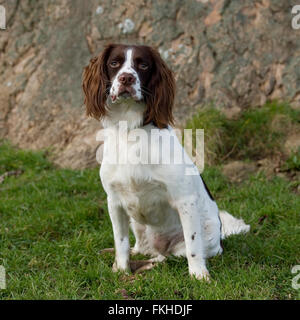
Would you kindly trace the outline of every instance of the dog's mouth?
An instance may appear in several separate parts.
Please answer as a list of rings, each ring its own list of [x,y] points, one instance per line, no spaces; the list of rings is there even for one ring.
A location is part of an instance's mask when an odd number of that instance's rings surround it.
[[[111,98],[112,102],[116,102],[118,100],[128,99],[132,99],[137,101],[138,99],[136,95],[136,92],[134,88],[127,86],[120,86],[118,93],[119,94],[115,94],[111,95]]]
[[[125,91],[121,93],[120,92],[119,97],[126,98],[124,99],[128,98],[131,98],[132,96],[130,92],[126,91]]]

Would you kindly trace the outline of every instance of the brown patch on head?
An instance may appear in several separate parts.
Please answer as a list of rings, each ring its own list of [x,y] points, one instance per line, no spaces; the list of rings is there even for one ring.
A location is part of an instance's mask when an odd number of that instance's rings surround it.
[[[107,72],[109,80],[111,81],[115,76],[121,68],[125,61],[125,53],[128,46],[120,44],[113,44],[113,46],[107,59],[106,64]]]
[[[174,103],[175,93],[175,80],[172,72],[165,63],[162,59],[157,51],[151,47],[147,47],[147,49],[151,54],[153,60],[153,64],[151,78],[147,86],[147,91],[151,93],[146,95],[145,100],[147,107],[145,114],[145,124],[152,122],[159,128],[164,128],[168,125],[174,123],[174,120],[172,111]]]

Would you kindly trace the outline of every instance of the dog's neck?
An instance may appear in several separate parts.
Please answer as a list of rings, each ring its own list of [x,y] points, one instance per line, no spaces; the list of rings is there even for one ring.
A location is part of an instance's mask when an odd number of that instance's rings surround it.
[[[141,127],[143,126],[144,118],[144,113],[146,109],[145,103],[141,102],[134,101],[133,99],[128,98],[126,99],[122,99],[114,103],[108,100],[107,103],[107,113],[102,120],[102,124],[104,128],[108,128],[113,127],[117,128],[119,126],[119,122],[122,121],[128,122],[127,123],[128,130],[130,130]]]

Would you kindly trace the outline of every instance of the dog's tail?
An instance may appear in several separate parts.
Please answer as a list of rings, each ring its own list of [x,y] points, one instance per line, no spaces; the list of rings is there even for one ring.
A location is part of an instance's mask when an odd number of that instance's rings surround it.
[[[241,219],[237,219],[227,212],[223,210],[219,210],[219,215],[221,222],[222,226],[221,227],[221,238],[223,239],[231,235],[243,233],[247,233],[250,229],[250,225],[245,224],[245,222]]]

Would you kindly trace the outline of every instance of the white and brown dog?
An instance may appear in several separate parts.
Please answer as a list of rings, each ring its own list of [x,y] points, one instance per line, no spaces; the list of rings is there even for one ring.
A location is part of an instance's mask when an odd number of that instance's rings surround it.
[[[232,234],[247,232],[250,227],[241,219],[237,219],[225,211],[219,211],[218,207],[207,188],[199,173],[186,175],[187,167],[197,169],[183,149],[172,128],[173,120],[172,110],[175,92],[175,83],[173,75],[156,50],[147,46],[109,44],[98,57],[94,58],[84,70],[83,85],[87,114],[101,120],[104,128],[108,128],[119,137],[115,142],[104,142],[104,154],[100,172],[101,181],[107,194],[108,208],[113,228],[116,255],[113,269],[125,271],[136,268],[130,260],[129,227],[130,225],[137,241],[130,253],[140,253],[153,257],[139,269],[149,269],[157,262],[164,260],[167,255],[184,256],[188,259],[189,273],[199,279],[210,279],[206,264],[206,259],[222,252],[221,239]],[[128,134],[123,136],[118,133],[120,121],[127,121],[127,133],[141,127],[150,138],[152,129],[158,131],[160,136],[173,141],[170,145],[172,157],[183,153],[184,163],[177,164],[173,161],[166,165],[162,163],[163,154],[160,139],[151,139],[150,144],[142,145],[138,153],[147,153],[146,158],[151,154],[157,156],[159,161],[155,163],[113,163],[111,158],[117,154],[120,156],[123,152],[136,153],[136,148],[130,148],[133,142],[128,140]]]

